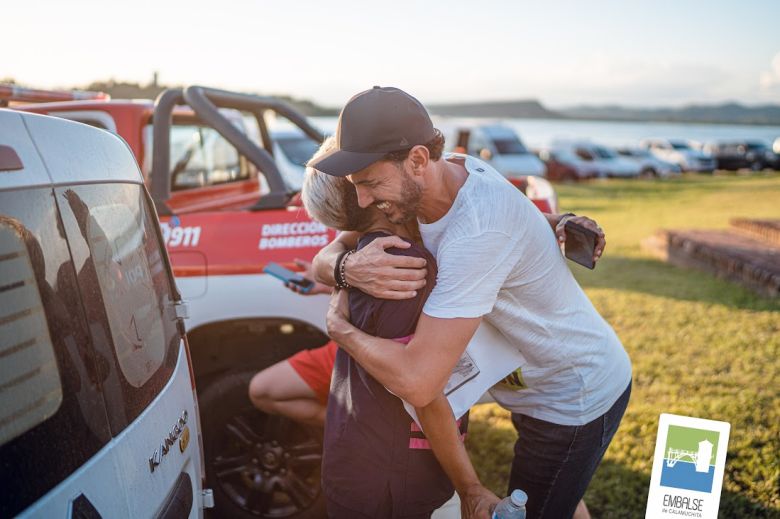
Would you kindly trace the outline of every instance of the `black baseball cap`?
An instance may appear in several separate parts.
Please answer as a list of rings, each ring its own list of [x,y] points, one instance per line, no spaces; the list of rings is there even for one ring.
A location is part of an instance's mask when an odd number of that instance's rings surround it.
[[[336,148],[325,154],[309,162],[308,166],[327,174],[341,177],[355,173],[369,166],[390,152],[410,149],[414,146],[427,143],[435,137],[436,133],[428,113],[419,101],[399,88],[375,86],[371,89],[358,93],[350,99],[341,111],[336,132]]]

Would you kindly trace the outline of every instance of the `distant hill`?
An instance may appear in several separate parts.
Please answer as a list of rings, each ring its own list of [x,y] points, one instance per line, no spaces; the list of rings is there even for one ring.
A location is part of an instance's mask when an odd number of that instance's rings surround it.
[[[435,115],[453,117],[484,117],[507,118],[532,118],[559,119],[565,116],[544,107],[538,100],[519,100],[517,101],[500,101],[442,104],[430,104],[426,106],[431,114]]]
[[[627,121],[646,121],[669,122],[743,124],[758,125],[780,125],[780,105],[747,106],[734,102],[715,105],[690,105],[679,108],[633,108],[614,105],[596,106],[585,105],[559,110],[563,115],[576,119],[589,119]]]
[[[526,100],[469,102],[426,105],[431,114],[449,117],[574,119],[591,120],[672,122],[717,124],[780,125],[780,105],[772,104],[757,106],[748,106],[734,102],[711,105],[690,105],[678,108],[644,108],[613,105],[583,105],[553,110],[546,107],[537,100]],[[113,80],[95,82],[78,88],[106,92],[116,99],[154,98],[168,86],[157,83],[156,79],[147,85]],[[325,107],[309,100],[292,98],[286,95],[277,95],[281,99],[286,100],[307,116],[338,116],[341,107]],[[14,84],[13,78],[3,78],[0,82]]]
[[[113,99],[153,99],[170,86],[153,84],[143,85],[127,82],[118,82],[112,80],[108,81],[94,82],[87,86],[86,90],[107,92]],[[307,116],[327,116],[338,115],[340,110],[322,107],[309,100],[296,99],[286,95],[275,95],[274,97],[287,101],[302,113]],[[257,94],[260,95],[270,95],[268,94]]]

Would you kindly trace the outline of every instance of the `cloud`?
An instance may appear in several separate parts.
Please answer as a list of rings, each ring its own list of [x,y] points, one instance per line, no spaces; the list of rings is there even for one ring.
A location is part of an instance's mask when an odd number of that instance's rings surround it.
[[[770,93],[776,92],[780,94],[780,51],[773,58],[771,62],[769,71],[765,71],[760,74],[759,83],[762,91]]]
[[[638,56],[634,58],[612,56],[606,53],[576,53],[554,64],[539,62],[515,69],[514,76],[503,83],[518,90],[523,89],[527,97],[537,97],[554,107],[582,104],[621,104],[651,106],[681,105],[693,102],[713,102],[734,97],[740,85],[740,79],[719,66],[695,62],[688,60],[663,59],[650,56]]]

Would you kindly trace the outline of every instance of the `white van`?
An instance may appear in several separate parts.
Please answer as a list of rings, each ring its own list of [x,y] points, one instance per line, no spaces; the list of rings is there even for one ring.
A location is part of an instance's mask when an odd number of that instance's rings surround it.
[[[503,175],[508,178],[524,176],[544,176],[546,169],[544,163],[526,148],[518,135],[513,129],[503,125],[495,124],[458,128],[453,139],[447,139],[453,150],[468,154],[482,159],[490,164]]]
[[[592,163],[601,177],[637,177],[640,175],[641,167],[639,163],[621,156],[615,151],[608,147],[587,141],[579,141],[557,140],[552,143],[552,150],[556,152],[563,152],[577,156],[581,160]]]
[[[0,109],[0,463],[3,476],[0,517],[67,517],[200,518],[211,500],[202,487],[203,470],[198,411],[183,323],[183,307],[161,238],[159,222],[131,151],[118,136],[86,125],[52,117]]]

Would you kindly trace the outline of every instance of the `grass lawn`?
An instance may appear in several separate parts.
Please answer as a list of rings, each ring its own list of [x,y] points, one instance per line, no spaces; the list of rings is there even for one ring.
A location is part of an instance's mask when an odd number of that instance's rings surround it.
[[[780,301],[762,298],[745,289],[697,271],[679,269],[656,260],[640,250],[640,241],[658,229],[725,228],[732,217],[780,218],[780,173],[763,173],[750,176],[688,175],[668,181],[613,180],[571,185],[556,185],[562,210],[591,216],[605,229],[608,245],[604,256],[592,272],[571,263],[578,280],[600,312],[614,326],[632,360],[634,377],[631,401],[620,428],[584,497],[594,517],[644,517],[659,414],[664,412],[731,422],[732,426],[719,517],[780,517]],[[507,412],[494,404],[473,408],[468,447],[482,480],[497,494],[504,495],[516,435]]]

